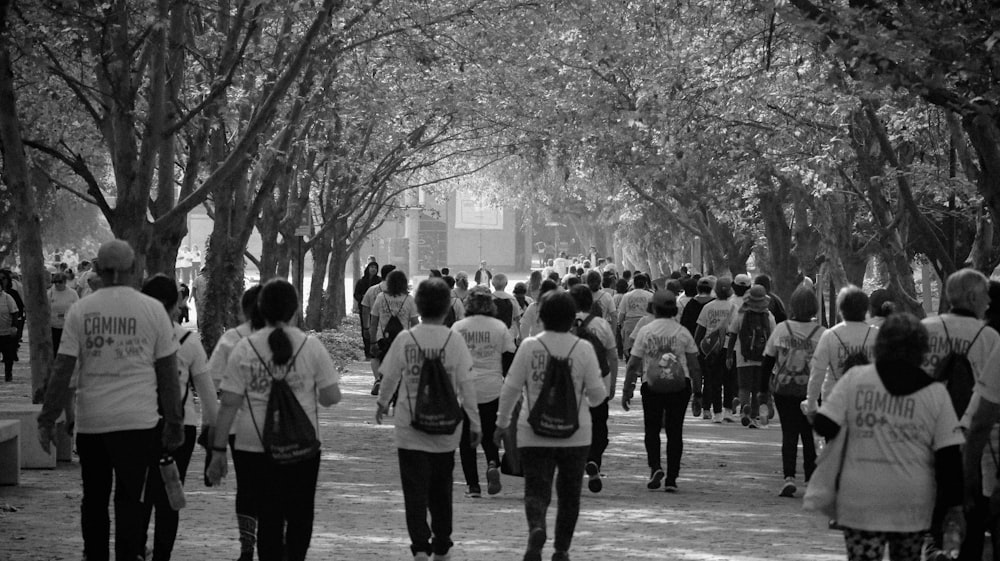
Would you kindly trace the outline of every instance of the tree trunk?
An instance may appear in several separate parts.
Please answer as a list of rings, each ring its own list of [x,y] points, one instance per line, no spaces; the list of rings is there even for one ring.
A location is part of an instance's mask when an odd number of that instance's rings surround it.
[[[146,252],[145,270],[148,276],[162,273],[174,279],[178,251],[184,237],[187,233],[186,217],[178,214],[178,216],[150,231],[152,239]]]
[[[786,220],[783,202],[775,191],[762,189],[759,198],[759,204],[760,212],[764,225],[765,236],[768,243],[768,268],[767,273],[772,277],[772,289],[784,302],[789,302],[791,294],[797,284],[798,268],[798,261],[793,253],[792,240],[792,231]]]
[[[305,318],[305,327],[318,332],[323,329],[323,323],[325,302],[323,285],[326,279],[328,263],[330,254],[330,242],[328,237],[324,236],[313,244],[310,251],[313,263],[313,269],[310,284],[310,293]]]
[[[12,193],[17,219],[18,248],[21,259],[27,324],[29,331],[32,398],[34,403],[38,403],[48,378],[53,358],[51,333],[49,319],[50,309],[45,287],[49,285],[45,277],[49,274],[44,266],[40,219],[35,203],[36,192],[29,175],[29,169],[21,134],[21,127],[16,108],[16,99],[11,62],[8,46],[9,36],[6,24],[10,0],[0,0],[0,145],[3,149],[6,182]]]
[[[348,257],[348,249],[346,245],[337,241],[340,237],[335,236],[332,244],[328,271],[326,301],[324,307],[324,318],[323,325],[324,329],[336,329],[347,314],[346,304],[345,271]]]

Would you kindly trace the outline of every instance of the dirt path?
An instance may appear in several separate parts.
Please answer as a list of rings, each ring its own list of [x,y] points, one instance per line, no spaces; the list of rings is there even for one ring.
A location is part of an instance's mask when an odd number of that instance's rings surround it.
[[[605,491],[595,496],[584,489],[581,513],[571,552],[574,561],[621,559],[707,560],[711,559],[812,561],[842,559],[842,538],[801,510],[801,499],[780,499],[780,429],[776,426],[756,431],[687,418],[685,428],[685,450],[678,495],[645,490],[646,471],[640,409],[625,414],[617,403],[612,405],[611,442],[605,461]],[[324,452],[316,501],[317,511],[310,559],[407,560],[409,556],[392,428],[375,426],[368,365],[355,362],[343,378],[344,402],[321,413]],[[0,487],[0,561],[80,560],[82,545],[79,529],[80,478],[76,461],[52,471],[24,470],[20,487]],[[467,500],[456,453],[454,560],[520,559],[526,532],[522,503],[522,481],[505,476],[503,493],[494,497]],[[220,489],[203,487],[198,477],[191,478],[174,558],[187,561],[236,559],[238,550],[234,510],[234,479]],[[18,364],[15,383],[0,384],[0,402],[28,401],[27,367]],[[205,458],[197,453],[191,469],[200,470]],[[16,512],[3,512],[5,506],[16,508]]]

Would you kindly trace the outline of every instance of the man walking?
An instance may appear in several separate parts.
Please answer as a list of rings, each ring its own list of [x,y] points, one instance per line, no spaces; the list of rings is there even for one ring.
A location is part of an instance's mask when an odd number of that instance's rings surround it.
[[[123,240],[111,240],[100,247],[96,267],[104,287],[72,306],[66,317],[62,339],[38,423],[40,445],[48,452],[54,437],[54,426],[69,397],[69,381],[79,361],[76,426],[83,490],[81,520],[85,558],[89,561],[108,561],[110,522],[107,509],[114,479],[115,485],[115,560],[134,561],[143,557],[144,532],[141,499],[147,469],[158,449],[155,438],[160,437],[165,451],[176,450],[183,442],[183,413],[175,352],[177,348],[171,322],[162,304],[131,287],[135,253]],[[162,413],[163,430],[157,428]]]

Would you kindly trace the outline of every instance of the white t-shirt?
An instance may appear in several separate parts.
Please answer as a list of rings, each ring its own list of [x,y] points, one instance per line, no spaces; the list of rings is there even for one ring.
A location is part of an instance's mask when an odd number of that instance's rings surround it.
[[[520,320],[522,315],[522,311],[518,302],[513,295],[501,290],[497,290],[493,292],[492,297],[496,300],[509,300],[512,308],[512,318],[511,325],[509,329],[512,338],[516,339],[520,337]]]
[[[745,313],[739,310],[732,318],[728,328],[728,333],[736,336],[734,347],[736,358],[736,366],[739,368],[750,366],[759,366],[761,361],[750,361],[744,358],[742,351],[742,347],[739,335]],[[775,320],[772,314],[768,310],[767,315],[768,328],[773,335],[775,329]]]
[[[520,335],[522,340],[530,336],[534,336],[542,332],[544,328],[538,317],[540,302],[532,302],[525,310],[522,316],[520,324]]]
[[[586,329],[595,334],[597,338],[605,348],[605,352],[613,356],[617,357],[617,345],[615,336],[610,323],[601,317],[595,316],[587,325]],[[612,379],[612,372],[608,376],[602,376],[606,391],[610,394]],[[586,320],[589,314],[581,312],[577,312],[576,318],[582,321]]]
[[[50,307],[50,327],[59,329],[63,328],[66,314],[72,305],[79,300],[79,296],[76,291],[69,288],[58,290],[54,288],[50,288],[48,292]]]
[[[825,330],[822,326],[814,322],[803,322],[792,320],[788,320],[777,325],[772,332],[767,342],[764,354],[775,358],[775,374],[785,369],[795,372],[802,372],[810,363],[813,355],[820,339]],[[805,363],[791,365],[789,363],[793,348],[804,351]],[[770,377],[773,372],[765,372],[764,375]],[[795,357],[802,357],[803,353],[797,353]],[[797,388],[801,391],[806,388]]]
[[[913,532],[930,528],[936,493],[934,453],[942,448],[962,444],[964,439],[947,391],[941,383],[933,383],[909,395],[893,396],[887,391],[873,365],[865,365],[850,370],[833,388],[818,411],[848,431],[837,501],[837,520],[842,525],[859,530],[883,532]]]
[[[611,293],[601,290],[593,294],[595,305],[600,305],[602,312],[602,317],[610,324],[617,322],[617,306]]]
[[[456,322],[452,328],[463,336],[473,360],[472,373],[477,395],[477,403],[487,403],[499,398],[503,382],[502,355],[506,352],[514,353],[516,349],[513,338],[503,322],[490,316],[482,315],[473,315]]]
[[[965,353],[971,365],[977,380],[991,370],[996,373],[1000,373],[1000,364],[989,361],[990,353],[1000,345],[1000,334],[977,318],[952,314],[944,314],[923,319],[921,323],[927,328],[929,336],[929,350],[922,365],[923,370],[933,377],[940,361],[951,351]]]
[[[16,302],[10,294],[0,289],[0,336],[4,336],[16,333],[16,328],[13,323],[14,317],[20,313]]]
[[[419,316],[414,299],[407,294],[392,296],[385,292],[379,292],[375,298],[371,308],[371,315],[377,322],[379,339],[385,336],[385,329],[390,317],[394,316],[398,318],[404,330],[409,328],[411,321],[416,321]]]
[[[296,328],[290,327],[283,328],[290,339],[294,358],[284,365],[275,365],[272,360],[273,355],[267,340],[275,328],[265,327],[240,340],[232,350],[221,386],[221,390],[245,396],[240,406],[250,414],[238,415],[235,448],[242,451],[264,452],[260,436],[263,430],[272,377],[286,380],[318,433],[318,392],[339,382],[339,375],[327,350],[316,338],[307,336]]]
[[[553,260],[553,268],[558,274],[561,279],[567,275],[571,262],[566,258],[559,257]]]
[[[844,362],[850,355],[862,352],[873,362],[873,352],[878,329],[861,322],[841,322],[824,332],[817,345],[810,363],[810,376],[807,392],[807,407],[809,411],[815,411],[820,397],[824,400],[844,373]]]
[[[653,294],[644,289],[636,289],[627,293],[622,297],[618,311],[618,316],[623,334],[631,334],[634,329],[636,324],[640,319],[648,314],[648,306],[652,299]],[[628,342],[624,342],[625,346],[631,346]]]
[[[673,353],[680,361],[686,378],[690,378],[690,371],[686,356],[693,354],[698,354],[698,350],[693,337],[688,330],[673,318],[656,318],[640,329],[637,333],[631,355],[644,359],[644,378],[653,359],[658,360],[664,353]]]
[[[471,431],[481,432],[475,384],[472,375],[473,359],[461,335],[453,330],[441,325],[422,324],[403,332],[395,339],[378,371],[383,375],[378,403],[385,408],[398,387],[399,391],[394,418],[396,448],[436,453],[451,452],[458,447],[461,435],[461,425],[451,435],[432,435],[411,427],[411,413],[414,399],[418,391],[423,360],[420,349],[424,351],[425,356],[432,357],[443,351],[442,361],[461,404],[470,421]]]
[[[162,303],[130,287],[112,286],[103,288],[73,305],[67,314],[60,346],[58,353],[77,358],[79,377],[77,388],[77,430],[81,433],[102,433],[153,428],[158,423],[157,381],[154,366],[156,360],[171,356],[177,349],[173,326]]]
[[[701,311],[697,319],[697,325],[705,328],[707,334],[721,329],[726,330],[737,310],[731,301],[726,301],[714,299],[703,306]]]
[[[179,344],[177,355],[177,360],[182,398],[186,396],[184,407],[184,425],[197,426],[201,424],[201,416],[195,404],[194,385],[193,378],[209,374],[206,354],[197,334],[178,325],[174,325],[175,336]],[[215,395],[200,397],[203,399],[216,399]]]
[[[498,426],[509,426],[514,405],[522,395],[525,399],[517,428],[518,447],[578,447],[590,445],[592,423],[589,408],[601,405],[608,395],[601,377],[600,370],[592,345],[570,333],[545,331],[538,336],[526,339],[518,349],[502,390],[497,422]],[[529,412],[536,402],[543,385],[550,354],[558,358],[569,357],[575,393],[578,403],[579,427],[574,434],[567,438],[555,438],[539,436],[535,433],[528,422]]]
[[[231,353],[236,344],[242,339],[252,333],[252,329],[248,321],[236,327],[226,330],[214,347],[208,361],[207,368],[211,376],[216,388],[220,388]],[[229,434],[234,435],[241,422],[241,417],[247,413],[242,407],[237,413]]]

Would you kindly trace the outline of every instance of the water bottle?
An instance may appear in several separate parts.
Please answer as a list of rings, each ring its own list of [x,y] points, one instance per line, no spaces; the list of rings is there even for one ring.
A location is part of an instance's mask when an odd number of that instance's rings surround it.
[[[961,528],[958,522],[950,520],[945,524],[942,540],[942,551],[946,559],[957,559],[959,556],[962,540]]]
[[[186,502],[182,485],[180,480],[179,471],[173,457],[169,455],[163,455],[159,462],[159,466],[161,477],[163,481],[167,497],[171,508],[178,511],[186,506]]]

